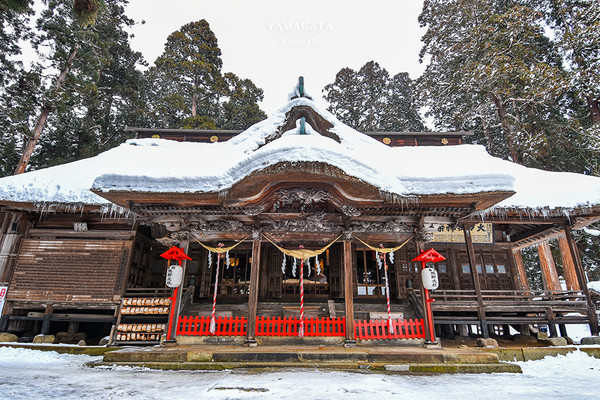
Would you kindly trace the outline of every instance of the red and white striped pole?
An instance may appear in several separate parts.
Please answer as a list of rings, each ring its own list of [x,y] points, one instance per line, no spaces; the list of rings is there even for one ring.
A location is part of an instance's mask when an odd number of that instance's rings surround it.
[[[304,264],[304,260],[301,260],[300,271],[300,323],[298,336],[302,338],[304,335],[304,297],[303,278]]]
[[[213,299],[211,319],[209,328],[209,332],[214,335],[216,331],[216,323],[215,319],[216,305],[217,293],[219,278],[220,263],[221,253],[218,253],[217,261],[216,266],[216,274],[214,290]],[[219,247],[223,247],[223,243],[219,243]]]
[[[388,324],[388,329],[390,334],[394,334],[394,329],[392,323],[391,311],[390,302],[389,283],[388,282],[388,268],[386,259],[386,255],[387,254],[383,253],[384,268],[385,278],[385,285],[387,301]]]

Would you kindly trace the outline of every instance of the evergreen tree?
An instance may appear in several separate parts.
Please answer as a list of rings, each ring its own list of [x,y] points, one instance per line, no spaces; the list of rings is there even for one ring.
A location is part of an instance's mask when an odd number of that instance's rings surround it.
[[[30,7],[31,0],[0,0],[0,176],[11,175],[19,158],[18,149],[23,138],[29,131],[24,129],[28,117],[35,109],[36,99],[31,97],[32,92],[31,84],[38,86],[39,74],[35,73],[30,74],[23,70],[23,64],[15,59],[21,54],[21,43],[30,38],[32,34],[28,24],[30,18],[33,13]]]
[[[263,100],[263,93],[262,89],[257,88],[251,80],[247,79],[241,79],[232,73],[227,73],[223,76],[226,87],[225,91],[227,95],[226,101],[222,103],[218,124],[221,129],[245,129],[254,124],[266,118],[266,114],[260,109],[257,103]]]
[[[103,4],[101,0],[76,0],[72,1],[48,0],[47,7],[38,21],[37,28],[42,33],[34,38],[34,45],[48,44],[52,47],[50,57],[45,57],[50,63],[50,67],[60,71],[49,90],[44,93],[39,114],[35,126],[26,141],[19,161],[15,170],[15,174],[24,173],[52,109],[56,107],[56,102],[60,100],[61,90],[79,50],[81,44],[89,40],[89,36],[94,36],[91,30],[85,29],[94,22],[97,14]]]
[[[38,168],[70,161],[94,155],[122,141],[127,135],[124,129],[128,124],[138,125],[142,119],[144,106],[138,93],[142,84],[142,74],[136,70],[136,65],[142,62],[141,54],[132,51],[124,28],[134,23],[124,13],[125,0],[120,0],[103,3],[91,0],[47,1],[37,22],[37,33],[32,40],[33,46],[46,49],[40,55],[40,62],[28,70],[21,69],[17,72],[15,82],[6,87],[5,93],[0,93],[0,105],[5,117],[0,120],[3,138],[0,150],[4,156],[0,172],[5,175],[17,165],[19,150],[28,141],[30,151],[35,147],[35,154],[31,161],[30,168]],[[53,75],[54,71],[61,72],[58,78]]]
[[[493,134],[491,127],[500,126],[507,154],[495,153],[518,162],[530,159],[539,147],[554,140],[538,123],[552,111],[545,107],[556,102],[567,87],[559,57],[544,32],[542,15],[529,7],[523,6],[514,1],[468,0],[445,1],[439,0],[426,0],[419,19],[422,26],[427,27],[427,31],[423,38],[424,45],[421,51],[421,59],[431,58],[425,72],[419,80],[420,98],[430,109],[437,122],[446,127],[451,123],[472,124],[477,121],[485,126],[489,135]]]
[[[33,13],[30,7],[31,0],[0,0],[0,88],[8,84],[11,78],[23,65],[10,57],[21,55],[20,41],[28,39],[31,34],[28,24],[30,17]]]
[[[248,79],[241,79],[232,73],[222,74],[221,51],[218,46],[217,39],[205,19],[185,25],[168,37],[163,54],[157,59],[154,66],[148,70],[145,76],[146,82],[144,93],[149,107],[150,124],[156,127],[166,128],[231,129],[243,129],[265,118],[257,103],[263,99],[263,92]]]
[[[180,109],[182,105],[186,105],[182,115],[194,117],[201,115],[207,116],[214,120],[218,115],[218,100],[224,89],[224,84],[221,73],[222,60],[216,37],[205,20],[201,20],[184,25],[168,37],[163,54],[155,62],[157,78],[168,84],[160,86],[165,90],[162,101],[169,105],[174,104]]]
[[[41,139],[39,151],[34,162],[35,167],[59,164],[95,155],[120,143],[131,135],[125,132],[125,126],[141,124],[145,107],[139,94],[142,84],[142,73],[135,68],[143,62],[141,54],[130,49],[128,34],[123,30],[134,22],[124,15],[123,3],[110,1],[96,19],[90,40],[81,43],[80,57],[75,60],[70,77],[65,84],[61,101],[56,103],[56,112],[49,119],[48,133]]]
[[[390,78],[389,73],[376,62],[369,61],[357,72],[349,68],[344,68],[338,72],[334,82],[324,87],[325,99],[330,103],[329,110],[340,120],[358,130],[365,131],[420,131],[424,129],[413,94],[413,84],[407,73],[402,73]]]

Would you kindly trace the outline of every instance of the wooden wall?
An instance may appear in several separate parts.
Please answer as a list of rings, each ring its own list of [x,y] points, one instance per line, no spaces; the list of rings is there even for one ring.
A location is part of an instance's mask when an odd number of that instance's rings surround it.
[[[125,288],[129,259],[133,241],[127,240],[87,240],[65,239],[24,239],[18,257],[7,295],[8,301],[45,301],[110,302],[119,300]]]

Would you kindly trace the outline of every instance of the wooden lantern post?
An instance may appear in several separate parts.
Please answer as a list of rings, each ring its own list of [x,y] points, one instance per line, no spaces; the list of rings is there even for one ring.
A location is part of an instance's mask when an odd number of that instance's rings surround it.
[[[423,287],[425,298],[425,302],[426,316],[428,331],[428,335],[430,343],[435,343],[435,335],[433,317],[432,309],[430,303],[434,301],[434,300],[430,298],[429,289],[424,286],[426,286],[425,281]],[[445,257],[444,257],[432,248],[426,251],[422,251],[420,255],[413,259],[412,261],[420,261],[422,266],[422,275],[426,268],[426,263],[434,263],[445,260]],[[436,289],[438,284],[437,279],[437,274],[433,274],[435,275],[435,282],[431,289]]]
[[[178,292],[179,288],[183,285],[183,279],[181,279],[181,282],[173,288],[173,296],[169,299],[171,299],[171,309],[170,309],[168,325],[166,340],[171,342],[173,335],[172,333],[173,329],[173,325],[175,318],[178,318],[179,314],[179,304],[177,304]],[[159,256],[166,259],[170,261],[174,260],[178,262],[179,266],[181,266],[183,260],[192,260],[189,256],[185,254],[183,248],[173,247]],[[169,276],[167,276],[167,284],[170,288],[171,286],[169,283]]]

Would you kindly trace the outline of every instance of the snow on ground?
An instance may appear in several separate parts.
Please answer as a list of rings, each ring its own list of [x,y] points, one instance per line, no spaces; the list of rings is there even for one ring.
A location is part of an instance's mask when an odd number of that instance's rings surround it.
[[[243,371],[159,371],[120,367],[90,369],[82,364],[100,357],[63,355],[26,349],[0,348],[0,389],[3,399],[125,399],[129,400],[174,399],[287,399],[291,398],[363,400],[377,398],[438,399],[595,399],[600,391],[600,361],[582,352],[576,352],[566,356],[548,357],[543,360],[517,363],[523,368],[523,374],[472,374],[427,376],[421,375],[400,375],[363,372],[343,372],[312,370],[288,370],[271,372]]]

